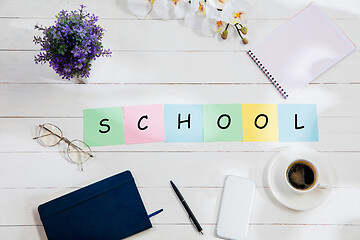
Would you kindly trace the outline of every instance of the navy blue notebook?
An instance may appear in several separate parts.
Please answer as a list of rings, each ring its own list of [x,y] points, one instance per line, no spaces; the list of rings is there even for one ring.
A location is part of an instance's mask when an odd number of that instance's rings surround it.
[[[122,239],[152,227],[151,223],[134,180],[130,171],[125,171],[60,197],[43,204],[38,207],[39,214],[49,240],[83,240],[115,240]]]

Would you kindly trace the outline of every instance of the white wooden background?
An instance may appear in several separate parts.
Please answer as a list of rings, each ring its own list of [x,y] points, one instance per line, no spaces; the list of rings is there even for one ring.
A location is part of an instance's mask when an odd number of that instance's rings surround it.
[[[248,240],[269,239],[360,239],[360,66],[360,51],[358,50],[317,79],[301,92],[289,100],[283,100],[266,78],[245,53],[245,49],[263,38],[308,4],[308,0],[252,0],[253,13],[247,23],[249,46],[242,45],[232,28],[228,41],[223,41],[218,38],[206,38],[183,26],[182,20],[163,21],[153,14],[145,20],[138,20],[128,11],[125,0],[84,1],[74,0],[0,0],[0,239],[47,239],[37,212],[38,205],[51,199],[127,169],[131,169],[149,213],[163,207],[165,212],[151,219],[155,227],[130,239],[166,240],[173,239],[216,239],[215,232],[219,203],[225,175],[233,174],[254,179],[257,184],[248,235]],[[314,103],[318,104],[320,142],[291,144],[269,143],[162,143],[100,147],[94,148],[96,158],[85,164],[85,172],[79,172],[75,166],[67,162],[62,151],[64,146],[46,149],[32,140],[38,124],[49,122],[58,125],[69,139],[82,139],[82,109],[88,108],[150,104],[152,103]],[[88,11],[100,16],[100,23],[107,31],[104,40],[105,46],[112,49],[114,57],[98,59],[94,64],[89,84],[85,85],[60,79],[48,66],[35,65],[32,58],[40,49],[31,42],[36,32],[33,28],[36,23],[48,25],[54,21],[54,15],[63,8],[71,10],[76,8],[82,3],[88,6]],[[285,145],[308,145],[319,151],[334,168],[336,181],[331,195],[324,204],[313,210],[302,212],[290,210],[276,202],[272,197],[264,177],[267,165],[272,156]],[[360,2],[356,0],[324,0],[318,2],[323,9],[356,44],[360,47]],[[204,236],[197,235],[169,185],[170,179],[178,185],[204,228]]]

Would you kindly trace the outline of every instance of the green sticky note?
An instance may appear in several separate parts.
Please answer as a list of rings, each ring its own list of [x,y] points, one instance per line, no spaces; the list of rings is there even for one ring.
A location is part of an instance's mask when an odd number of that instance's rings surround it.
[[[203,107],[204,134],[204,141],[207,142],[232,141],[243,141],[242,120],[242,111],[241,104],[204,104]]]
[[[124,130],[123,115],[123,111],[122,107],[114,107],[110,108],[86,109],[83,110],[83,124],[84,142],[91,146],[121,145],[125,143]]]

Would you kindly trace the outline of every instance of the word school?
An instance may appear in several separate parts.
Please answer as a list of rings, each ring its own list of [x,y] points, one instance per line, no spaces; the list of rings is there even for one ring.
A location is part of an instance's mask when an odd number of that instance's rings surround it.
[[[233,141],[254,142],[318,142],[318,132],[316,104],[192,104],[186,105],[178,104],[152,105],[119,107],[88,109],[83,109],[84,141],[90,146],[97,146],[159,142],[229,142]]]

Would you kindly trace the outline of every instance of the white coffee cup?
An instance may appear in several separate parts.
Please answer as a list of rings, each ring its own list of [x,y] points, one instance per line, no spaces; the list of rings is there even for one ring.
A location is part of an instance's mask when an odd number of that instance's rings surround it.
[[[299,159],[290,163],[286,169],[285,174],[285,180],[288,186],[295,192],[301,194],[309,192],[315,189],[326,189],[327,185],[320,182],[320,171],[313,162],[308,160],[303,159]]]

